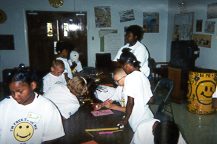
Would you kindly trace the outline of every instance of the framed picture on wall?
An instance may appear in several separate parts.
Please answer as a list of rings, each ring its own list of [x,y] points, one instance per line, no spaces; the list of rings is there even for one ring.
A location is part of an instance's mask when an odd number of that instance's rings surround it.
[[[192,36],[192,40],[194,40],[198,46],[208,48],[212,47],[211,46],[211,35],[203,34],[193,34]]]
[[[159,31],[159,13],[157,12],[143,12],[143,28],[145,33],[158,33]]]
[[[207,19],[217,18],[217,3],[210,3],[212,4],[208,4],[207,11]]]
[[[110,27],[111,27],[111,10],[109,6],[96,6],[98,7],[94,7],[95,17],[95,23],[97,28]]]
[[[205,26],[205,32],[208,33],[214,34],[215,30],[215,21],[206,21]]]
[[[196,32],[202,32],[202,28],[203,20],[197,20],[196,23]]]
[[[174,35],[173,33],[175,40],[191,40],[191,39],[193,32],[193,27],[194,13],[192,12],[188,12],[190,13],[186,13],[176,14],[174,18]],[[175,36],[176,34],[176,38]]]
[[[12,35],[0,35],[0,50],[14,50],[14,36]]]
[[[120,22],[123,22],[135,20],[134,12],[132,8],[131,10],[120,11],[119,13],[120,17]]]

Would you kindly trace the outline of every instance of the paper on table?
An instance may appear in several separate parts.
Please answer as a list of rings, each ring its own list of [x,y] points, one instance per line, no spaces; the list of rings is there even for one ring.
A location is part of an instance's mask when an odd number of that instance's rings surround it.
[[[101,116],[113,114],[113,112],[109,109],[105,110],[93,111],[90,112],[93,114],[93,115],[97,117],[97,116]]]

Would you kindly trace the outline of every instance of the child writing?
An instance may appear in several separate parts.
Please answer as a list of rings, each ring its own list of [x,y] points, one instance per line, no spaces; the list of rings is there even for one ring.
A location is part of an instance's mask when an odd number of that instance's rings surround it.
[[[58,53],[58,57],[56,59],[62,60],[64,64],[65,69],[64,73],[66,76],[67,78],[68,76],[67,80],[72,78],[73,77],[72,74],[70,66],[67,59],[68,59],[69,53],[71,48],[69,43],[68,42],[58,41],[56,47],[56,52]]]
[[[60,60],[56,60],[58,59],[52,61],[51,70],[48,74],[43,77],[43,91],[44,93],[48,91],[48,89],[52,87],[55,83],[62,83],[66,85],[66,81],[64,73],[63,75],[64,69],[64,63]]]
[[[58,108],[60,112],[64,119],[67,119],[77,111],[80,106],[79,102],[77,98],[79,96],[80,96],[84,95],[87,91],[87,83],[85,79],[83,77],[75,76],[67,82],[67,86],[63,84],[60,83],[54,84],[52,88],[47,91],[44,95],[44,96],[52,101]]]
[[[54,104],[45,98],[38,94],[33,91],[37,87],[35,75],[29,70],[25,68],[21,68],[19,69],[15,69],[12,73],[9,79],[9,88],[11,93],[10,97],[6,98],[0,102],[0,115],[1,119],[0,126],[0,143],[3,144],[18,144],[22,143],[29,144],[39,144],[43,142],[46,143],[50,142],[55,139],[56,139],[65,135],[62,123],[61,116],[58,110]]]
[[[114,76],[113,78],[116,84],[118,85],[117,88],[106,88],[107,91],[110,91],[110,95],[108,97],[106,92],[106,95],[105,92],[102,91],[101,93],[97,92],[98,93],[97,96],[98,96],[97,98],[101,100],[104,100],[104,102],[97,105],[98,108],[95,110],[101,109],[103,107],[109,108],[110,109],[119,111],[124,112],[125,112],[126,108],[125,105],[125,101],[127,101],[127,97],[125,96],[123,92],[124,80],[127,75],[126,74],[122,68],[116,68],[114,72]],[[120,103],[120,105],[112,103],[114,102],[112,101],[116,101]],[[108,98],[105,98],[106,97]]]
[[[118,61],[121,65],[124,70],[127,74],[124,84],[124,93],[127,97],[126,108],[126,113],[124,118],[120,123],[120,124],[125,125],[129,122],[129,123],[131,127],[134,132],[136,131],[138,126],[142,121],[153,118],[153,115],[147,104],[152,96],[152,93],[149,80],[148,79],[143,73],[139,71],[140,65],[140,63],[133,54],[128,50],[130,49],[124,49]]]
[[[114,72],[114,76],[113,78],[115,82],[118,86],[115,88],[114,89],[112,94],[111,92],[111,96],[108,98],[102,103],[98,105],[98,109],[102,108],[103,107],[109,108],[110,109],[119,111],[124,112],[125,112],[126,108],[125,101],[127,101],[127,97],[124,95],[123,90],[124,82],[125,78],[127,75],[122,68],[116,68]],[[102,92],[101,95],[98,96],[98,99],[105,99],[100,97],[104,97],[103,93]],[[119,102],[120,105],[112,103],[114,102],[112,101],[116,101]],[[111,89],[106,89],[109,90]]]

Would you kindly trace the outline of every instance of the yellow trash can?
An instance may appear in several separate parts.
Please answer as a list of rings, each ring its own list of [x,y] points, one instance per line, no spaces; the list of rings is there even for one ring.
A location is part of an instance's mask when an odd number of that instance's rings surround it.
[[[202,70],[195,71],[191,71],[189,72],[188,87],[188,92],[187,96],[188,100],[188,104],[187,107],[190,112],[198,114],[210,114],[214,112],[215,111],[212,107],[212,96],[215,91],[217,82],[217,72],[213,70],[202,69]]]

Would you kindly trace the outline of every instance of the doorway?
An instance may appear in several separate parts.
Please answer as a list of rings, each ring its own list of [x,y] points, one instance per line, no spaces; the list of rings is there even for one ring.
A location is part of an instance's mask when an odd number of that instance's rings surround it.
[[[41,75],[48,73],[50,70],[50,66],[53,59],[55,59],[55,46],[57,41],[69,41],[74,48],[73,50],[77,51],[80,54],[79,59],[83,66],[87,66],[87,21],[86,12],[58,12],[36,11],[26,11],[27,25],[28,41],[29,55],[30,67],[38,71]]]

